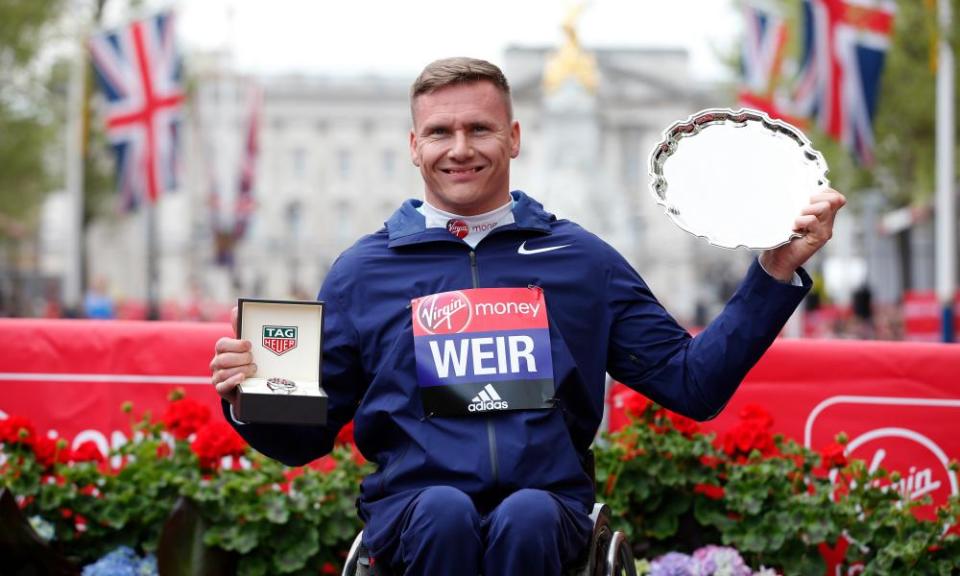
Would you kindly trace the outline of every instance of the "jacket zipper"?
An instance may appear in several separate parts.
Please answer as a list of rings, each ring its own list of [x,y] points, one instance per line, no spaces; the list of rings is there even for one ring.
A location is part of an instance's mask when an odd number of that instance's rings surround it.
[[[498,462],[496,446],[496,435],[493,420],[489,416],[486,420],[487,426],[488,437],[491,466],[494,484],[498,484]],[[476,258],[476,251],[471,249],[469,253],[471,269],[471,273],[473,288],[479,288],[479,276]]]

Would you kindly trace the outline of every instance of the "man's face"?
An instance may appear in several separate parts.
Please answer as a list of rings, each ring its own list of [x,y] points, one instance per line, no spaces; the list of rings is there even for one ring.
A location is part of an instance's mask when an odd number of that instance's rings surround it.
[[[425,183],[425,200],[438,209],[466,216],[479,214],[493,210],[509,201],[509,161],[518,156],[520,144],[519,122],[511,121],[504,95],[489,81],[477,82],[448,86],[417,97],[413,104],[414,127],[410,134],[410,151],[413,162],[420,170]]]

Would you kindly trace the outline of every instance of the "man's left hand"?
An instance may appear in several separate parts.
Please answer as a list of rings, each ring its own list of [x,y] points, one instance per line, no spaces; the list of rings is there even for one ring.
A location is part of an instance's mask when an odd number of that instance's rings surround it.
[[[837,213],[846,203],[846,198],[838,192],[829,188],[812,196],[810,204],[802,210],[802,215],[795,220],[794,231],[803,235],[779,247],[765,251],[760,258],[763,268],[772,276],[785,283],[791,282],[794,272],[801,266],[832,237],[834,221]]]

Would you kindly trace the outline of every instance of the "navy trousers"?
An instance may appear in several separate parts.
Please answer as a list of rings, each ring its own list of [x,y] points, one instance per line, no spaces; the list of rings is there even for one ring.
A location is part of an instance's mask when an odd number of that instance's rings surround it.
[[[576,561],[592,533],[592,522],[581,506],[545,491],[530,489],[519,490],[508,496],[487,514],[481,514],[470,497],[458,489],[446,485],[426,488],[406,509],[391,564],[394,571],[401,567],[406,575],[421,575],[505,576],[512,575],[537,576],[560,576],[564,567]]]

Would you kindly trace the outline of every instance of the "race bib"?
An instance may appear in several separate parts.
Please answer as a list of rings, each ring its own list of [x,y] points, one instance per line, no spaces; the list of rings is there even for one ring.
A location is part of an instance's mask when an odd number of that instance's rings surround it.
[[[501,411],[549,408],[554,392],[551,350],[545,298],[542,290],[535,288],[485,288],[439,293],[412,300],[414,340],[417,374],[425,414],[453,416],[478,415]]]

